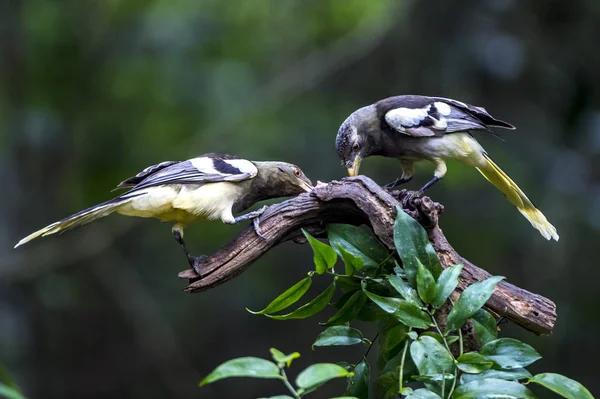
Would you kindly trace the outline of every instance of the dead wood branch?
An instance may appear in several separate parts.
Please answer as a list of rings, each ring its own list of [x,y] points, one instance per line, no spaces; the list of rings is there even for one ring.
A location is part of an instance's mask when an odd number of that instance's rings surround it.
[[[252,228],[248,228],[229,244],[207,258],[201,269],[204,277],[199,280],[193,270],[182,271],[178,276],[192,280],[185,292],[198,292],[219,285],[240,274],[272,247],[282,242],[300,237],[300,227],[318,235],[323,233],[327,224],[332,223],[364,224],[370,227],[374,233],[390,250],[394,250],[393,229],[397,206],[402,206],[402,200],[407,193],[405,190],[389,193],[367,177],[360,176],[332,182],[313,191],[272,206],[260,217],[261,231],[265,239],[258,237]],[[499,316],[506,317],[524,328],[537,334],[549,334],[552,330],[557,317],[555,304],[548,299],[502,280],[485,306]],[[462,262],[464,267],[457,291],[461,292],[472,283],[486,279],[491,275],[459,255],[449,243],[438,225],[439,214],[443,211],[443,206],[426,197],[417,197],[408,202],[404,210],[424,226],[444,268]]]

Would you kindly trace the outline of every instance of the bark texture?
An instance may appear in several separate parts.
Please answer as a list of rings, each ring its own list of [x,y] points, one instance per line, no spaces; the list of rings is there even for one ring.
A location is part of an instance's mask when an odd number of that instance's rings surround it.
[[[203,276],[200,280],[192,269],[180,272],[179,277],[191,280],[185,292],[199,292],[223,283],[240,274],[272,247],[289,240],[304,241],[300,227],[317,236],[323,235],[327,224],[331,223],[364,224],[370,227],[374,233],[390,250],[394,250],[393,228],[398,206],[419,222],[427,231],[429,239],[437,253],[444,268],[462,262],[464,266],[457,291],[460,292],[473,283],[492,276],[458,254],[450,244],[437,224],[444,207],[427,197],[413,197],[411,192],[405,190],[388,192],[367,177],[360,176],[331,182],[299,196],[269,207],[260,218],[260,230],[265,239],[260,238],[251,227],[242,232],[230,243],[206,259],[200,267]],[[537,334],[549,334],[553,329],[556,319],[556,306],[551,300],[502,280],[485,307],[499,317],[504,317]]]

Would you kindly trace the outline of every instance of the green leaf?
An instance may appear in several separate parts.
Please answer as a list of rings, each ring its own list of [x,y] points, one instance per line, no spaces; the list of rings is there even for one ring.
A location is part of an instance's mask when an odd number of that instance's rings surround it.
[[[417,273],[417,290],[420,297],[423,301],[427,304],[431,303],[436,297],[436,284],[431,272],[427,269],[425,267],[420,260],[417,259],[418,268]]]
[[[457,360],[457,367],[464,372],[469,373],[475,374],[480,373],[489,369],[493,366],[493,362],[478,353],[474,352],[471,352],[462,354]]]
[[[514,381],[525,379],[529,379],[531,376],[530,372],[525,369],[521,368],[522,369],[514,369],[506,371],[504,370],[497,370],[491,369],[479,374],[463,374],[461,377],[461,383],[465,384],[472,381],[491,378],[496,379],[501,379],[505,380]]]
[[[454,371],[454,360],[450,352],[434,338],[427,336],[421,336],[415,341],[413,341],[410,347],[411,356],[421,375],[438,374],[452,374]]]
[[[419,381],[429,383],[439,383],[441,384],[445,379],[445,384],[448,384],[448,382],[452,382],[455,378],[456,377],[452,374],[434,374],[430,375],[418,375],[412,376],[413,379]]]
[[[352,374],[339,365],[327,363],[317,363],[319,364],[314,364],[308,367],[299,374],[296,380],[296,385],[303,389],[308,389],[324,383],[332,379],[346,376]]]
[[[294,398],[287,395],[276,395],[278,396],[274,396],[266,398],[267,397],[259,398],[260,399],[294,399]]]
[[[274,313],[284,309],[290,306],[299,300],[309,289],[312,283],[311,277],[306,277],[291,287],[272,301],[265,309],[257,312],[246,309],[249,312],[253,314],[261,314]]]
[[[463,264],[457,264],[447,268],[441,273],[436,285],[436,296],[432,303],[435,308],[439,308],[444,305],[444,304],[453,291],[455,290],[458,284],[458,280],[463,268]]]
[[[398,320],[410,327],[421,329],[429,328],[432,325],[430,317],[427,313],[423,311],[417,306],[411,303],[406,301],[402,301],[399,306],[394,315]]]
[[[498,330],[495,318],[487,311],[484,309],[479,309],[472,317],[472,322],[476,333],[476,337],[481,345],[485,345],[485,344],[498,338]]]
[[[394,320],[395,321],[395,325],[382,331],[380,328],[379,343],[379,361],[384,363],[398,354],[401,349],[408,332],[408,327]]]
[[[526,387],[517,382],[501,380],[499,379],[487,379],[483,380],[476,380],[456,388],[452,396],[453,399],[477,399],[482,398],[531,399],[536,399],[535,395]]]
[[[427,233],[420,224],[406,213],[399,207],[397,207],[397,215],[394,226],[394,239],[395,245],[402,262],[409,283],[412,287],[416,287],[416,278],[418,267],[416,259],[420,260],[433,276],[436,281],[442,270],[439,260],[436,253],[428,239]]]
[[[356,318],[356,317],[365,304],[368,298],[363,291],[356,291],[334,316],[331,317],[325,324],[325,326],[329,326],[342,324],[350,321]]]
[[[227,361],[219,366],[211,373],[200,382],[199,387],[225,378],[236,377],[271,378],[278,379],[282,379],[278,365],[264,359],[253,357],[243,357]]]
[[[412,394],[411,394],[406,397],[406,399],[441,399],[441,397],[435,393],[423,388],[415,390]]]
[[[387,278],[391,286],[406,300],[418,306],[422,306],[423,304],[416,290],[410,287],[405,280],[398,276],[388,275]]]
[[[420,336],[417,340],[412,342],[410,346],[410,351],[411,357],[415,364],[418,370],[420,375],[454,374],[454,359],[448,350],[434,338],[427,336]],[[426,387],[438,394],[441,394],[442,382],[425,382]]]
[[[340,247],[354,256],[361,259],[365,267],[376,267],[387,258],[389,257],[389,251],[382,245],[380,241],[367,231],[359,227],[345,224],[330,224],[327,226],[328,238],[333,248]]]
[[[473,284],[465,289],[447,317],[447,331],[452,331],[461,328],[469,318],[486,303],[491,296],[496,286],[504,277],[499,276],[495,276]]]
[[[568,399],[594,399],[592,395],[583,385],[576,381],[559,374],[551,373],[543,373],[535,375],[530,381],[531,382],[539,384],[561,396]]]
[[[270,348],[270,352],[273,358],[280,368],[283,368],[284,365],[287,365],[289,368],[293,360],[299,358],[300,356],[299,352],[294,352],[288,355],[286,355],[280,351],[275,348]]]
[[[353,275],[357,271],[361,270],[363,267],[363,261],[361,258],[357,257],[350,253],[345,250],[339,245],[337,248],[344,262],[346,275],[349,277]]]
[[[6,385],[2,383],[0,383],[0,396],[1,398],[12,399],[26,399],[20,392],[17,387],[14,387]]]
[[[356,317],[357,320],[368,322],[372,322],[386,318],[389,314],[382,310],[378,305],[371,301],[367,301],[359,312]]]
[[[281,315],[273,315],[267,314],[266,316],[273,319],[278,320],[303,319],[311,316],[323,310],[329,303],[335,291],[336,287],[335,282],[334,282],[324,291],[308,303],[298,308],[292,312],[287,314]]]
[[[315,269],[318,274],[323,274],[330,268],[334,266],[337,260],[337,255],[333,248],[326,244],[318,240],[313,237],[302,228],[303,235],[307,238],[308,242],[313,250],[314,257]]]
[[[530,346],[515,339],[507,338],[502,338],[487,343],[487,344],[482,347],[479,353],[484,356],[489,360],[494,362],[500,369],[512,369],[525,367],[540,359],[541,357],[537,351]]]
[[[370,367],[366,359],[364,359],[357,364],[353,370],[354,374],[348,378],[348,385],[346,390],[345,395],[350,395],[357,398],[362,399],[368,399],[369,394],[370,372]]]
[[[361,280],[355,277],[338,276],[336,281],[338,284],[341,290],[345,293],[361,289]]]
[[[431,321],[429,315],[421,310],[415,305],[399,298],[391,297],[383,297],[364,290],[366,295],[384,311],[395,316],[398,320],[410,327],[419,328],[429,328]]]
[[[329,327],[319,335],[313,345],[314,346],[345,346],[352,345],[365,342],[364,341],[362,333],[358,329],[343,325],[339,325],[337,326]]]

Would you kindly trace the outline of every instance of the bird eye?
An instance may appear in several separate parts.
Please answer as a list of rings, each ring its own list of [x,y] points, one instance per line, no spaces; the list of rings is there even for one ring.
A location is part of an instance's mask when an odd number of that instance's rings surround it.
[[[294,170],[294,174],[296,177],[300,177],[302,173],[300,170],[301,169],[295,168]]]
[[[356,151],[360,149],[360,144],[357,142],[354,143],[352,148]]]

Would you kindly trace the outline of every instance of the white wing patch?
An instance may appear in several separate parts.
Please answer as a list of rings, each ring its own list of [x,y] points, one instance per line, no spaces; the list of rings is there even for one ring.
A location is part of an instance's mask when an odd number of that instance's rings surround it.
[[[441,115],[446,116],[450,115],[451,111],[451,107],[447,104],[443,102],[434,102],[434,105],[438,111]]]
[[[256,176],[258,172],[257,167],[251,162],[247,160],[243,159],[231,159],[229,160],[225,160],[223,161],[227,163],[238,169],[243,173],[248,173],[252,178]]]
[[[198,158],[194,158],[189,160],[192,165],[199,171],[203,173],[210,174],[220,174],[214,167],[213,160],[212,158],[204,157],[200,157]]]
[[[386,122],[399,131],[404,132],[406,131],[405,127],[418,126],[428,115],[430,108],[430,104],[425,108],[399,108],[393,109],[386,113],[385,118]]]

